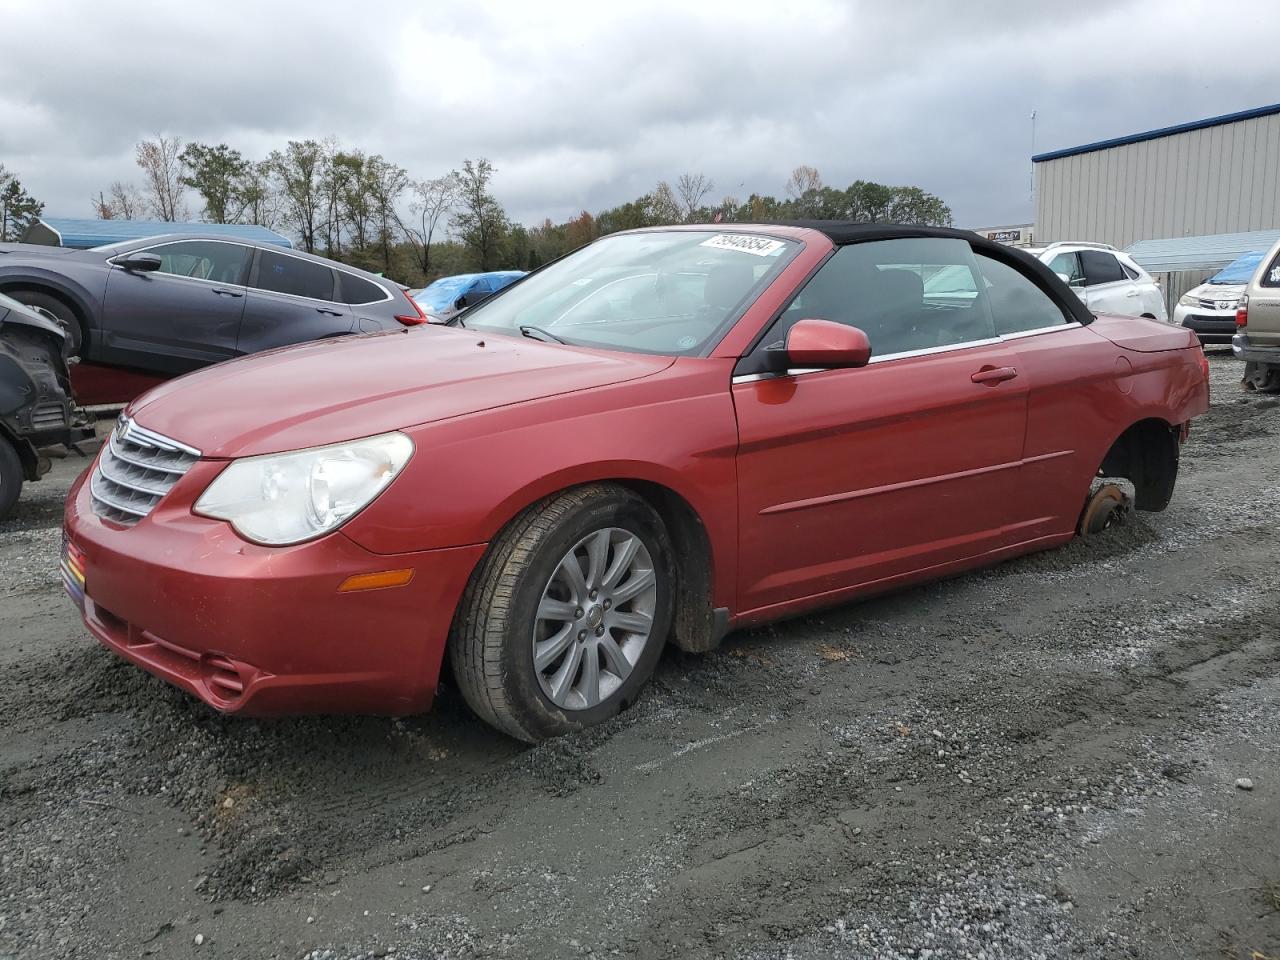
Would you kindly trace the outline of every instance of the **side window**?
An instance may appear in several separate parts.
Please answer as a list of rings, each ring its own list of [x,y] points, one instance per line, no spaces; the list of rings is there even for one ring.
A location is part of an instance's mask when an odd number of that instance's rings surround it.
[[[1136,270],[1121,260],[1120,265],[1126,277],[1130,280],[1136,281],[1140,279],[1140,275],[1137,270]]]
[[[471,293],[476,293],[487,294],[493,291],[489,277],[482,277],[476,279],[466,292]]]
[[[242,284],[251,249],[238,244],[204,241],[179,241],[150,248],[146,251],[161,257],[161,266],[157,272],[221,283]]]
[[[1277,254],[1268,267],[1263,270],[1259,282],[1260,286],[1272,288],[1276,287],[1280,287],[1280,254]]]
[[[1016,268],[979,253],[977,259],[986,287],[986,295],[997,333],[1003,335],[1066,324],[1070,320],[1055,301]]]
[[[339,289],[338,294],[339,302],[350,304],[367,304],[387,300],[387,292],[377,284],[344,271],[339,271]]]
[[[1083,268],[1086,286],[1090,286],[1124,280],[1125,276],[1116,257],[1108,253],[1094,250],[1084,250],[1079,252]]]
[[[1067,277],[1070,285],[1083,285],[1084,279],[1078,255],[1073,252],[1058,254],[1047,264],[1054,273]]]
[[[905,238],[852,244],[841,247],[799,293],[780,318],[775,328],[765,339],[769,343],[778,343],[797,320],[804,318],[825,319],[861,328],[871,341],[873,358],[994,338],[995,331],[978,278],[977,265],[970,247],[964,240],[945,238]]]
[[[327,265],[263,249],[259,254],[256,287],[263,290],[322,300],[332,300],[334,292],[334,273]]]

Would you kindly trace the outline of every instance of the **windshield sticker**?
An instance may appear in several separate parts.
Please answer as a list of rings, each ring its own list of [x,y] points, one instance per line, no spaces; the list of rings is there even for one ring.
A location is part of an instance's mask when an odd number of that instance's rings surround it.
[[[719,249],[732,250],[763,257],[775,254],[785,246],[783,241],[752,235],[718,234],[702,242],[699,246]]]

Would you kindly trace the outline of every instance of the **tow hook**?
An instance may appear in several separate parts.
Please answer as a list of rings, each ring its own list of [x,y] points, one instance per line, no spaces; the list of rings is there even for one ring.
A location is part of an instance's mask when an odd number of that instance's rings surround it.
[[[1085,537],[1095,535],[1113,526],[1124,523],[1132,507],[1132,499],[1119,484],[1107,482],[1099,485],[1089,497],[1082,513],[1078,529],[1079,535]]]

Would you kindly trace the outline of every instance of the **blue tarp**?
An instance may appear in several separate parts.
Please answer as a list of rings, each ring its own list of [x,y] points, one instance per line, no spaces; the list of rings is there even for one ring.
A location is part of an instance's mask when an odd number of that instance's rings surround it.
[[[1206,282],[1210,284],[1223,285],[1232,284],[1230,285],[1246,284],[1250,281],[1258,265],[1265,255],[1265,251],[1254,251],[1240,257]]]
[[[463,274],[438,279],[415,295],[414,299],[428,312],[440,312],[448,310],[459,296],[471,289],[479,281],[490,281],[485,285],[489,291],[496,292],[524,275],[523,271],[496,271],[485,273]]]
[[[31,224],[22,237],[23,241],[57,245],[70,248],[85,249],[120,242],[167,234],[198,234],[240,239],[292,248],[293,244],[290,239],[263,226],[251,225],[79,218],[43,217]]]

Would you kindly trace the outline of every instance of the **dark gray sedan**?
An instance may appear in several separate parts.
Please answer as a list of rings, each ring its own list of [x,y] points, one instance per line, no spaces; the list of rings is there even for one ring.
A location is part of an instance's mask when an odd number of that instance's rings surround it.
[[[384,278],[316,256],[264,244],[202,236],[172,235],[125,242],[82,251],[28,244],[0,244],[0,291],[60,321],[68,331],[72,354],[96,363],[125,366],[165,375],[179,374],[233,357],[285,345],[346,334],[397,328],[425,322],[425,316],[397,284]]]

